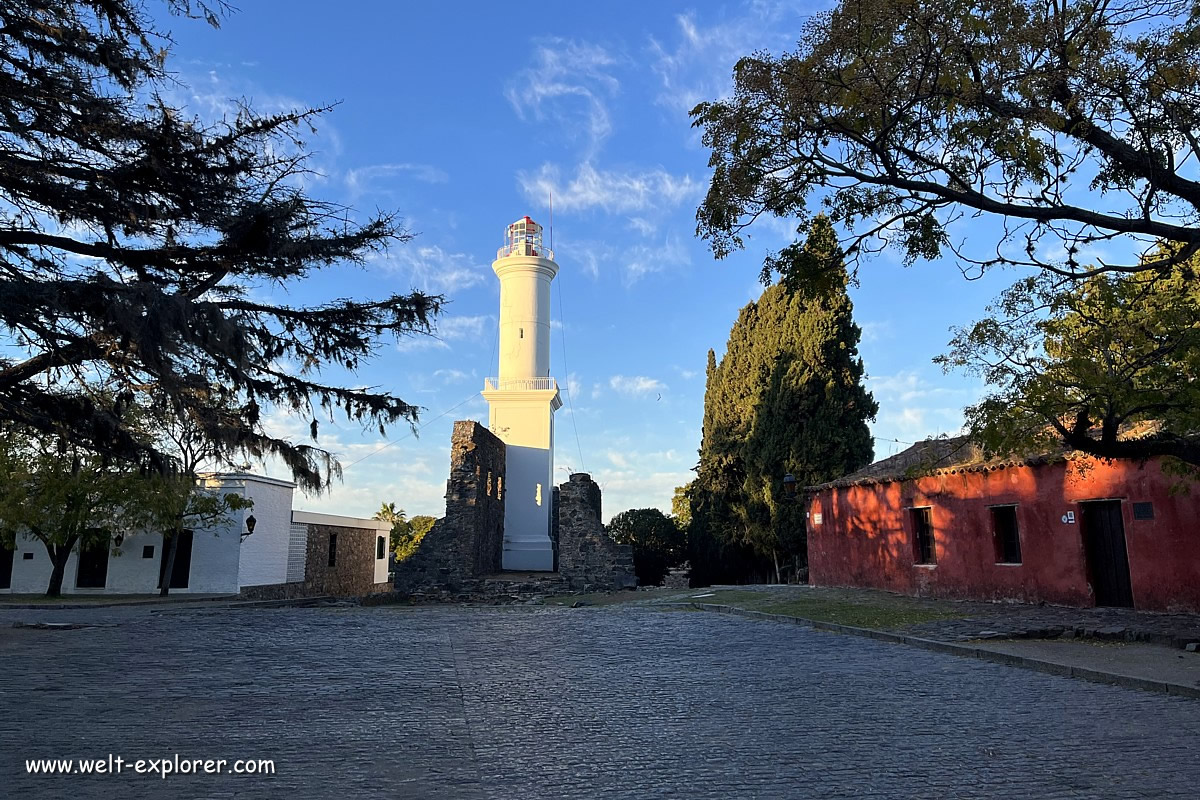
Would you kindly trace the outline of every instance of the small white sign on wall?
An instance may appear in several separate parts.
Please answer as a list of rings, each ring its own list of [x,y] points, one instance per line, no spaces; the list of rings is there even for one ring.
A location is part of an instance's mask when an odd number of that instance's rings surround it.
[[[812,519],[814,524],[818,525],[822,523],[822,512],[817,512],[812,515]]]
[[[1075,524],[1075,511],[1069,511],[1063,514],[1061,519],[1064,524]]]

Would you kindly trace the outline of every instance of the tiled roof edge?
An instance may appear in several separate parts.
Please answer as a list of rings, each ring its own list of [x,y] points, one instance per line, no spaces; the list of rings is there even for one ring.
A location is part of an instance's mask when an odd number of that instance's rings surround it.
[[[887,476],[868,476],[852,479],[844,478],[804,488],[804,492],[815,492],[827,489],[898,482],[950,474],[987,472],[1003,469],[1026,466],[1037,466],[1089,457],[1078,450],[1065,453],[1032,456],[1020,459],[1009,459],[1004,461],[944,467],[926,471],[916,471],[911,475],[898,474]]]

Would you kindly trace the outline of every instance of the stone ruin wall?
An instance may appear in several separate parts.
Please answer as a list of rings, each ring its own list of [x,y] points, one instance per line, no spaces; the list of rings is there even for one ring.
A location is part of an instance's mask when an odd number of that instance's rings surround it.
[[[306,523],[292,523],[292,528],[301,530],[305,547],[303,579],[279,584],[258,585],[243,587],[239,593],[242,598],[253,600],[277,600],[327,596],[338,597],[366,597],[391,591],[391,583],[374,583],[377,541],[380,536],[387,538],[388,534],[374,529]],[[335,567],[328,566],[330,534],[337,534]]]
[[[587,473],[574,473],[557,490],[558,573],[570,589],[587,591],[632,588],[637,587],[631,546],[618,544],[607,534],[601,521],[601,490]]]
[[[458,591],[475,578],[501,571],[503,547],[505,456],[505,444],[484,426],[474,421],[456,421],[451,438],[451,466],[446,495],[446,515],[436,522],[411,557],[396,565],[394,583],[396,591],[405,592],[434,588]]]
[[[395,566],[393,586],[398,594],[454,595],[461,599],[486,599],[488,595],[512,591],[511,584],[491,586],[484,578],[502,572],[504,519],[505,444],[481,424],[471,421],[455,422],[451,444],[451,473],[447,485],[445,517],[437,521],[412,555]],[[636,587],[631,546],[616,544],[605,532],[601,519],[601,494],[598,485],[587,474],[577,473],[554,491],[553,537],[556,541],[557,573],[535,573],[522,591],[540,593],[559,591],[600,591]]]

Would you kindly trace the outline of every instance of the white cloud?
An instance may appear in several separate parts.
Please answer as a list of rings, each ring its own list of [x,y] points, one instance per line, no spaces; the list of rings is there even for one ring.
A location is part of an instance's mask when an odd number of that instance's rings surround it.
[[[518,182],[527,199],[533,202],[542,202],[553,192],[555,207],[565,212],[598,209],[611,213],[660,212],[699,200],[705,185],[688,175],[680,176],[673,175],[660,167],[641,171],[600,170],[587,160],[578,166],[574,176],[565,179],[558,165],[544,163],[536,172],[522,171],[517,172]],[[644,233],[652,230],[652,224],[641,218],[634,226]]]
[[[439,350],[450,349],[450,346],[444,341],[434,336],[422,335],[415,335],[408,338],[399,339],[395,346],[397,351],[403,353],[411,353],[432,350]]]
[[[874,342],[885,338],[889,338],[892,334],[892,324],[890,320],[883,320],[881,321],[871,321],[860,323],[860,327],[862,331],[862,342]]]
[[[444,339],[453,340],[461,340],[469,338],[482,338],[493,317],[489,315],[476,315],[472,316],[440,317],[436,323],[436,333]]]
[[[581,382],[576,373],[572,372],[567,376],[567,392],[570,398],[575,399],[581,399]]]
[[[418,181],[434,184],[447,182],[449,178],[444,171],[431,165],[411,163],[389,163],[367,166],[349,170],[345,173],[344,180],[348,192],[353,199],[373,190],[375,181],[388,178],[393,178],[399,175],[409,174]]]
[[[921,376],[916,370],[905,370],[895,374],[868,378],[867,387],[873,394],[880,407],[876,422],[872,427],[873,434],[883,440],[876,442],[876,458],[888,457],[911,443],[942,434],[955,435],[962,431],[964,406],[977,401],[983,386],[944,386],[931,379]]]
[[[778,53],[793,47],[804,17],[818,8],[811,7],[802,10],[796,3],[783,0],[756,0],[736,15],[719,19],[706,27],[693,12],[677,16],[677,39],[672,45],[651,38],[650,46],[654,71],[659,77],[662,87],[657,99],[659,104],[685,115],[699,102],[721,98],[729,93],[733,67],[739,59],[756,51],[766,49]]]
[[[683,240],[669,235],[661,243],[618,246],[611,243],[587,241],[572,242],[561,248],[561,252],[569,252],[573,263],[594,278],[617,272],[625,286],[631,286],[646,275],[691,264],[691,258]]]
[[[438,369],[433,372],[434,378],[440,378],[444,383],[448,384],[459,383],[470,379],[472,375],[457,369]]]
[[[354,424],[320,419],[318,446],[335,454],[343,465],[345,481],[333,483],[328,492],[318,495],[306,495],[297,490],[293,499],[293,508],[360,517],[370,517],[383,502],[395,502],[411,515],[418,514],[444,515],[444,472],[448,468],[449,454],[445,446],[431,449],[410,435],[405,424],[393,425],[386,440],[373,433],[363,434]],[[264,416],[264,427],[268,433],[299,443],[311,443],[308,418],[272,407]],[[271,460],[264,465],[258,465],[254,471],[289,480],[290,474],[284,464]]]
[[[657,225],[641,217],[629,217],[629,224],[636,229],[644,236],[652,236],[657,230]]]
[[[388,270],[406,275],[413,285],[423,291],[441,294],[449,294],[481,284],[492,275],[490,268],[469,254],[447,252],[437,245],[415,246],[409,244],[394,248],[385,255],[372,259]]]
[[[620,469],[626,469],[630,468],[630,464],[623,454],[614,450],[608,450],[605,454],[609,461],[616,467]]]
[[[894,375],[874,376],[867,378],[867,387],[875,396],[877,400],[908,404],[919,399],[937,397],[943,398],[962,397],[966,403],[973,394],[970,389],[942,387],[927,379],[922,378],[916,371],[900,371]]]
[[[875,442],[876,459],[886,457],[914,442],[941,435],[956,435],[961,432],[963,424],[962,410],[954,407],[937,407],[903,406],[898,408],[881,409],[876,422],[872,427],[873,434],[881,438]]]
[[[644,376],[631,376],[615,375],[610,379],[609,384],[611,388],[621,394],[633,397],[644,396],[652,393],[659,394],[668,389],[667,385],[656,379]]]
[[[671,514],[671,503],[675,488],[686,484],[695,478],[695,473],[685,470],[653,470],[643,468],[627,470],[600,468],[593,472],[593,477],[600,486],[603,494],[603,508],[606,522],[618,513],[628,509],[655,507],[667,514]],[[641,467],[645,467],[642,458],[631,453],[632,460]]]
[[[586,151],[591,153],[612,130],[612,123],[606,100],[620,91],[619,81],[608,72],[621,61],[599,45],[556,38],[547,41],[537,48],[531,65],[520,71],[507,86],[504,94],[521,120],[552,121],[556,130],[583,137]]]
[[[400,340],[396,346],[398,351],[407,353],[431,350],[451,349],[450,342],[472,340],[485,341],[488,324],[493,318],[487,314],[476,316],[440,317],[435,320],[432,335],[420,335]]]

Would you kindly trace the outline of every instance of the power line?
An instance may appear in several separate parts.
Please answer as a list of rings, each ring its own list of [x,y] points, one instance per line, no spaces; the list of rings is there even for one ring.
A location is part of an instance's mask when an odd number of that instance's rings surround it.
[[[477,392],[431,419],[411,430],[407,434],[396,439],[388,442],[374,451],[353,462],[342,467],[344,471],[357,464],[402,441],[413,436],[417,433],[448,414],[479,396],[480,392]]]
[[[916,443],[912,442],[908,442],[897,439],[874,436],[873,439],[877,441],[881,441],[893,443],[912,445]]]
[[[570,389],[570,374],[567,362],[565,339],[566,324],[562,298],[561,277],[558,283],[558,295],[560,310],[560,344],[563,355],[563,367],[566,374],[566,392],[571,419],[577,445],[577,450],[580,461],[580,471],[587,472],[580,442]]]

